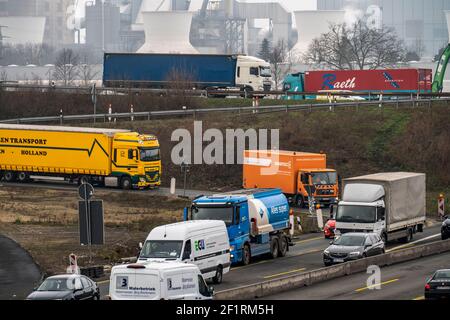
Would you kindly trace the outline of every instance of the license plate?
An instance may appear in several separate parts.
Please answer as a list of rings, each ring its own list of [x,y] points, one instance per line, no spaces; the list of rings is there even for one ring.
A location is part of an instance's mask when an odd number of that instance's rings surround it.
[[[439,286],[435,289],[440,290],[449,290],[450,288],[450,287],[444,286]]]
[[[337,263],[341,262],[345,262],[344,261],[343,259],[334,259],[334,262],[339,262]]]

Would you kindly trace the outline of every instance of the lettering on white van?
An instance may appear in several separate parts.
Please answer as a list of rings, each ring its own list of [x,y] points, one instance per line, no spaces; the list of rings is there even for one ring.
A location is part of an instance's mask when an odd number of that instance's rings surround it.
[[[116,289],[128,290],[128,276],[117,276],[116,279]]]
[[[167,286],[168,290],[180,290],[182,289],[181,286],[177,286],[175,287],[174,288],[173,283],[171,278],[168,278],[167,281]]]
[[[195,252],[196,251],[200,251],[205,249],[206,248],[205,244],[205,240],[196,240],[194,243]]]

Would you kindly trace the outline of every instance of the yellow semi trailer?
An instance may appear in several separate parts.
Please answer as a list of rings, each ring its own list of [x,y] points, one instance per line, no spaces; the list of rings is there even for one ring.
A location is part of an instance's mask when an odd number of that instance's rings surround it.
[[[38,176],[60,177],[70,181],[79,183],[88,182],[99,185],[116,186],[125,189],[155,187],[161,185],[161,168],[160,149],[158,140],[155,136],[141,134],[127,130],[30,125],[0,124],[0,178],[7,182],[27,182]]]

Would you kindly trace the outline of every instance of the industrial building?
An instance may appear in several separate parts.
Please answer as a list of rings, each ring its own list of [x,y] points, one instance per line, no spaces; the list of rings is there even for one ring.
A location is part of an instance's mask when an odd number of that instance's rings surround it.
[[[407,47],[411,50],[417,51],[423,57],[433,57],[438,53],[439,49],[447,45],[449,41],[445,16],[445,10],[450,10],[450,1],[446,0],[343,0],[317,0],[317,6],[318,10],[347,10],[356,14],[364,14],[369,23],[373,23],[381,19],[383,25],[394,28],[398,34],[400,38],[404,40]]]
[[[70,17],[70,13],[67,9],[75,2],[71,0],[0,0],[0,24],[2,27],[2,36],[4,36],[3,42],[12,44],[27,43],[45,43],[51,46],[58,48],[74,42],[74,31],[67,28],[67,21]],[[44,29],[42,30],[42,23],[44,23]]]

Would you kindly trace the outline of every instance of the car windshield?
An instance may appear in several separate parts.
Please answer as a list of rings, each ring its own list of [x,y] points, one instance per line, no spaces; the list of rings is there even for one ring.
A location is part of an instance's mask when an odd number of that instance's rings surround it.
[[[38,291],[62,291],[73,290],[74,288],[74,281],[73,279],[65,278],[59,278],[57,279],[47,279],[41,284],[37,290]]]
[[[365,237],[364,236],[356,235],[345,235],[345,234],[335,240],[334,243],[335,245],[346,246],[363,246],[365,241]]]
[[[224,221],[227,226],[232,225],[233,211],[233,207],[192,207],[192,220],[219,220]]]
[[[443,270],[441,271],[437,271],[434,276],[433,279],[436,280],[450,280],[450,270]]]
[[[140,160],[145,162],[158,161],[160,160],[160,148],[156,147],[157,148],[140,148]]]
[[[364,223],[374,223],[376,219],[376,207],[363,206],[343,205],[338,205],[338,208],[336,214],[335,220],[338,222],[343,222]]]
[[[271,77],[271,71],[270,67],[260,67],[260,75],[263,77]]]
[[[175,259],[180,258],[183,241],[171,241],[149,240],[145,242],[143,247],[141,251],[140,258],[156,258],[171,259]]]
[[[312,179],[312,183],[315,185],[332,185],[336,184],[337,177],[337,173],[335,172],[313,172],[311,173]]]

